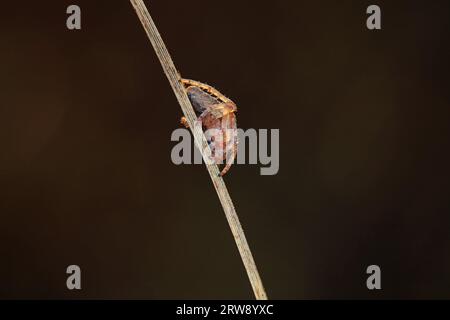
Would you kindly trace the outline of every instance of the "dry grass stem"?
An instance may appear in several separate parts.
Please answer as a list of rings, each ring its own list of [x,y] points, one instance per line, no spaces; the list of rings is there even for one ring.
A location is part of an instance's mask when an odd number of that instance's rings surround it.
[[[184,87],[181,82],[180,76],[159,33],[143,1],[141,0],[130,0],[150,40],[179,103],[184,114],[193,133],[196,144],[199,150],[203,150],[202,155],[207,168],[223,208],[230,227],[253,289],[256,299],[261,300],[266,300],[267,296],[260,277],[250,249],[234,206],[225,184],[223,178],[219,176],[219,170],[216,164],[210,164],[207,160],[211,153],[204,135],[201,129],[194,125],[197,117],[191,104],[186,94]]]

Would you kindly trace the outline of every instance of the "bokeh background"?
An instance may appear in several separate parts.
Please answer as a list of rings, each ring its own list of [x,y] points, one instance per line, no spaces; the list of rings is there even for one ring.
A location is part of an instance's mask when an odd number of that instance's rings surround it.
[[[258,165],[234,165],[226,178],[270,299],[375,298],[450,298],[449,67],[449,1],[197,1],[145,1],[182,75],[212,84],[239,104],[238,124],[242,128],[280,128],[280,170],[277,176],[260,176]],[[217,196],[204,166],[172,165],[170,133],[179,126],[181,110],[129,1],[74,1],[3,2],[0,18],[0,298],[10,298],[251,299],[253,295]],[[366,30],[366,6],[376,3],[382,8],[382,31]],[[66,290],[66,266],[77,263],[82,269],[82,291]],[[74,3],[82,8],[82,31],[69,31],[66,27],[66,7]],[[375,263],[382,269],[382,291],[366,290],[366,268]]]

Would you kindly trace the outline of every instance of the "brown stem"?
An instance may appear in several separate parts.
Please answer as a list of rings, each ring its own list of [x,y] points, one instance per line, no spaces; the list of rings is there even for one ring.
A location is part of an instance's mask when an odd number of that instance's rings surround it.
[[[202,155],[207,168],[223,208],[241,257],[245,267],[256,298],[259,300],[267,300],[267,296],[260,277],[250,249],[234,206],[225,184],[223,178],[219,176],[219,170],[216,164],[210,164],[209,158],[211,152],[201,128],[194,125],[197,118],[193,108],[187,96],[184,88],[181,82],[180,76],[159,33],[143,1],[141,0],[130,0],[150,40],[173,90],[190,127],[193,133],[195,142],[199,150],[203,150]]]

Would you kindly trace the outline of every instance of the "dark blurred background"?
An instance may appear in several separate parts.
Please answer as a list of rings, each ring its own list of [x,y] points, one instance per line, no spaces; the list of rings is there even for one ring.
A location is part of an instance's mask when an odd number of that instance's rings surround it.
[[[280,128],[280,170],[277,176],[260,176],[258,165],[234,165],[226,178],[270,299],[354,298],[450,298],[449,97],[450,1],[196,1],[145,1],[182,75],[212,84],[239,104],[238,123],[241,128]],[[131,4],[127,1],[74,1],[3,2],[0,18],[0,298],[127,298],[252,299],[253,293],[221,207],[204,165],[173,165],[170,159],[172,130],[179,127],[180,108]],[[82,269],[82,291],[69,291],[66,287],[66,266],[77,263]],[[66,7],[72,3],[82,7],[82,31],[69,31],[66,27]],[[377,3],[382,9],[382,31],[369,31],[366,27],[366,7]],[[382,267],[382,291],[366,290],[366,268],[373,263]]]

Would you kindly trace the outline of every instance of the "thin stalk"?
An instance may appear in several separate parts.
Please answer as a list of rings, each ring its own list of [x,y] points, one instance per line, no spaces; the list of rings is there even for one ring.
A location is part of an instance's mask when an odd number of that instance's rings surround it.
[[[203,158],[224,211],[242,260],[248,275],[255,296],[257,300],[267,300],[267,296],[247,241],[241,224],[223,178],[219,176],[219,170],[216,164],[212,164],[209,160],[211,152],[201,128],[195,125],[197,118],[193,108],[188,98],[179,74],[161,37],[143,1],[141,0],[130,0],[159,59],[165,73],[191,129],[193,133],[196,145],[202,153]]]

